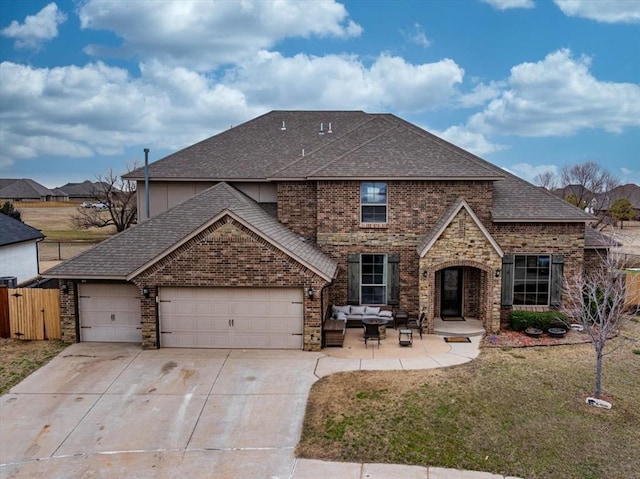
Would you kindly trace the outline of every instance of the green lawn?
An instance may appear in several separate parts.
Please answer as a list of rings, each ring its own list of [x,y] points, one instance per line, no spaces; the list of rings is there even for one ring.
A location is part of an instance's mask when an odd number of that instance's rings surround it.
[[[632,338],[605,360],[603,382],[606,398],[614,404],[611,411],[585,405],[585,398],[593,393],[595,357],[591,344],[513,349],[484,349],[477,360],[462,366],[444,369],[420,371],[355,372],[337,374],[320,380],[313,386],[307,408],[302,437],[297,452],[300,457],[353,462],[370,462],[412,464],[478,470],[529,478],[627,479],[640,476],[640,358],[639,351],[640,325],[635,317],[625,329],[623,336]],[[624,338],[616,338],[611,344],[619,344]]]

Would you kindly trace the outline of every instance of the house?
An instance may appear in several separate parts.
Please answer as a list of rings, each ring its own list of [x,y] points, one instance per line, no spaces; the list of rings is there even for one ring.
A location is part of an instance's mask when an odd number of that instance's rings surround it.
[[[45,236],[38,230],[0,212],[0,276],[6,285],[11,285],[14,277],[16,284],[24,283],[36,278],[39,273],[38,250],[38,244]]]
[[[84,182],[78,183],[68,183],[53,190],[59,197],[64,197],[74,202],[87,201],[95,201],[102,191],[107,191],[111,185],[103,182],[92,182],[86,179]]]
[[[414,315],[425,312],[425,329],[432,334],[437,317],[467,317],[481,320],[487,331],[496,332],[507,322],[511,309],[556,309],[562,302],[562,277],[582,273],[585,260],[585,225],[594,217],[549,193],[391,114],[370,114],[360,111],[273,111],[179,151],[148,165],[149,195],[145,193],[145,168],[128,173],[127,179],[138,182],[138,211],[145,211],[148,196],[150,217],[82,254],[48,271],[46,276],[61,279],[63,337],[70,341],[141,341],[144,348],[171,347],[274,348],[321,349],[322,325],[332,304],[382,305]]]
[[[0,178],[0,201],[50,201],[57,198],[56,194],[51,190],[33,180],[29,179]]]

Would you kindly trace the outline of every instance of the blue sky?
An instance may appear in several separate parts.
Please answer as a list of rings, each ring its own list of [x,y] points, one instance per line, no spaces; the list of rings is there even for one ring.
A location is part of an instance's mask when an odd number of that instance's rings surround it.
[[[394,113],[530,181],[541,171],[559,172],[562,167],[594,160],[626,183],[640,184],[640,2],[633,0],[521,0],[323,1],[93,0],[73,1],[5,0],[0,9],[0,177],[31,178],[49,187],[95,178],[108,172],[125,173],[129,164],[143,164],[145,147],[150,148],[151,161],[273,109],[336,109]]]

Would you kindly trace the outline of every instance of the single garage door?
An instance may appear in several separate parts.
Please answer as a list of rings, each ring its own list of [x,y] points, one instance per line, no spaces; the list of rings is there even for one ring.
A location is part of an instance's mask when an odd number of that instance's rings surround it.
[[[161,288],[159,292],[160,299],[159,310],[161,334],[161,347],[205,348],[303,349],[303,289],[268,288]]]
[[[141,321],[141,310],[140,291],[135,285],[127,284],[91,283],[80,283],[79,291],[80,340],[88,342],[142,342]]]

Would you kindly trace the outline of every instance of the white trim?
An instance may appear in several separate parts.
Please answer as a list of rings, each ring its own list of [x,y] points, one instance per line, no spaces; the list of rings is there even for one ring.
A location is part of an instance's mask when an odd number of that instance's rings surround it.
[[[360,202],[360,225],[384,225],[388,224],[389,214],[389,186],[387,181],[361,181],[359,190]],[[384,184],[385,188],[385,204],[375,203],[363,203],[363,188],[365,184],[369,184],[373,185],[378,184]],[[385,221],[378,222],[372,221],[363,221],[363,214],[362,214],[364,206],[371,207],[369,206],[378,207],[384,206],[385,210]]]

